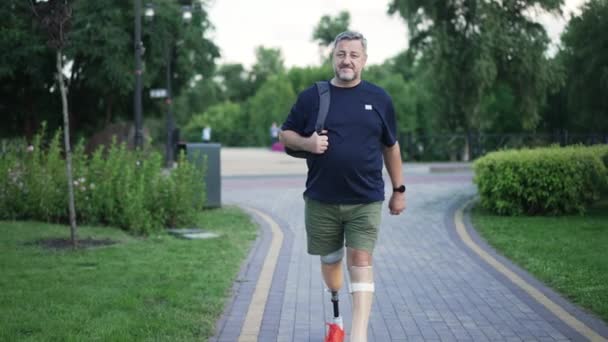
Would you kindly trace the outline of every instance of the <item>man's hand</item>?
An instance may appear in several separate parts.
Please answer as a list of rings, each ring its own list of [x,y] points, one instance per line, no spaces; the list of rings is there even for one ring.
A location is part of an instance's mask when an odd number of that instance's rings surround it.
[[[405,193],[395,192],[394,191],[389,201],[389,210],[391,215],[398,215],[402,213],[405,209],[406,207],[406,197]]]
[[[323,130],[320,135],[315,131],[307,140],[307,150],[312,153],[317,154],[323,154],[327,150],[329,145],[328,141],[327,130]]]

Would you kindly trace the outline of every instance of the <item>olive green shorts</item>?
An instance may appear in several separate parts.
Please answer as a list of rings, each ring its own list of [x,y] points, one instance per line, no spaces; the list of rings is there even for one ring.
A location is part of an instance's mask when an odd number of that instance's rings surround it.
[[[372,253],[377,239],[381,218],[381,212],[382,202],[350,205],[328,204],[313,200],[305,197],[305,223],[307,234],[307,245],[308,253],[314,255],[326,255],[338,250],[344,246]]]

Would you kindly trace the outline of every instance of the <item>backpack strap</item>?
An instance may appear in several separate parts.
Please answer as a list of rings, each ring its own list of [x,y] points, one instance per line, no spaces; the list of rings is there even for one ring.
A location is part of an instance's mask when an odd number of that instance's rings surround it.
[[[330,89],[328,81],[319,81],[315,83],[316,85],[319,96],[319,107],[317,119],[315,127],[315,131],[319,134],[323,131],[326,118],[329,110],[330,102]]]

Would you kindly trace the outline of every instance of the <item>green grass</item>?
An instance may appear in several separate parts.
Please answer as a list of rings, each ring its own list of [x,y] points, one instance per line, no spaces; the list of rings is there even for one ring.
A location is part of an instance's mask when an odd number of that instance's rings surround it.
[[[214,334],[215,323],[222,311],[232,284],[257,232],[257,228],[247,215],[236,208],[225,208],[201,212],[198,226],[223,234],[220,238],[205,240],[183,240],[164,234],[144,238],[131,236],[117,229],[110,228],[80,227],[80,237],[110,238],[121,243],[87,250],[69,251],[50,250],[26,243],[43,238],[68,237],[68,227],[36,222],[0,222],[0,268],[3,272],[0,281],[0,341],[146,341],[150,340],[177,341],[206,340]]]
[[[602,201],[583,216],[541,217],[516,217],[494,216],[478,208],[474,209],[472,215],[473,224],[479,233],[495,248],[508,258],[527,270],[548,285],[579,305],[591,311],[608,323],[608,201]]]

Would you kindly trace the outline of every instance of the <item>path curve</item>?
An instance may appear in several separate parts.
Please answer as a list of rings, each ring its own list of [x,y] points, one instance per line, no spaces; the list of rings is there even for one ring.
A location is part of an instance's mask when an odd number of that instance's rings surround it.
[[[474,244],[491,255],[587,328],[579,329],[557,315],[502,273],[462,240],[455,214],[476,192],[469,172],[434,174],[413,171],[408,173],[407,164],[405,178],[408,185],[408,209],[404,215],[390,216],[384,203],[383,222],[375,255],[376,292],[370,324],[369,341],[586,341],[606,341],[608,337],[606,324],[582,311],[491,250],[472,229],[466,211],[462,219],[463,229],[470,234]],[[234,295],[218,325],[218,333],[210,341],[318,341],[322,341],[325,331],[324,321],[331,315],[330,297],[324,290],[320,275],[318,258],[306,255],[302,196],[304,175],[248,176],[223,177],[223,203],[255,208],[250,212],[260,225],[260,233],[233,289]],[[247,313],[261,309],[252,307],[256,286],[260,281],[265,282],[266,300],[263,304],[263,316],[253,319],[257,326],[245,325]],[[350,299],[343,290],[340,303],[346,326],[350,325]],[[273,234],[272,221],[281,229],[281,243],[272,254]],[[271,279],[262,269],[270,254],[275,258]]]

